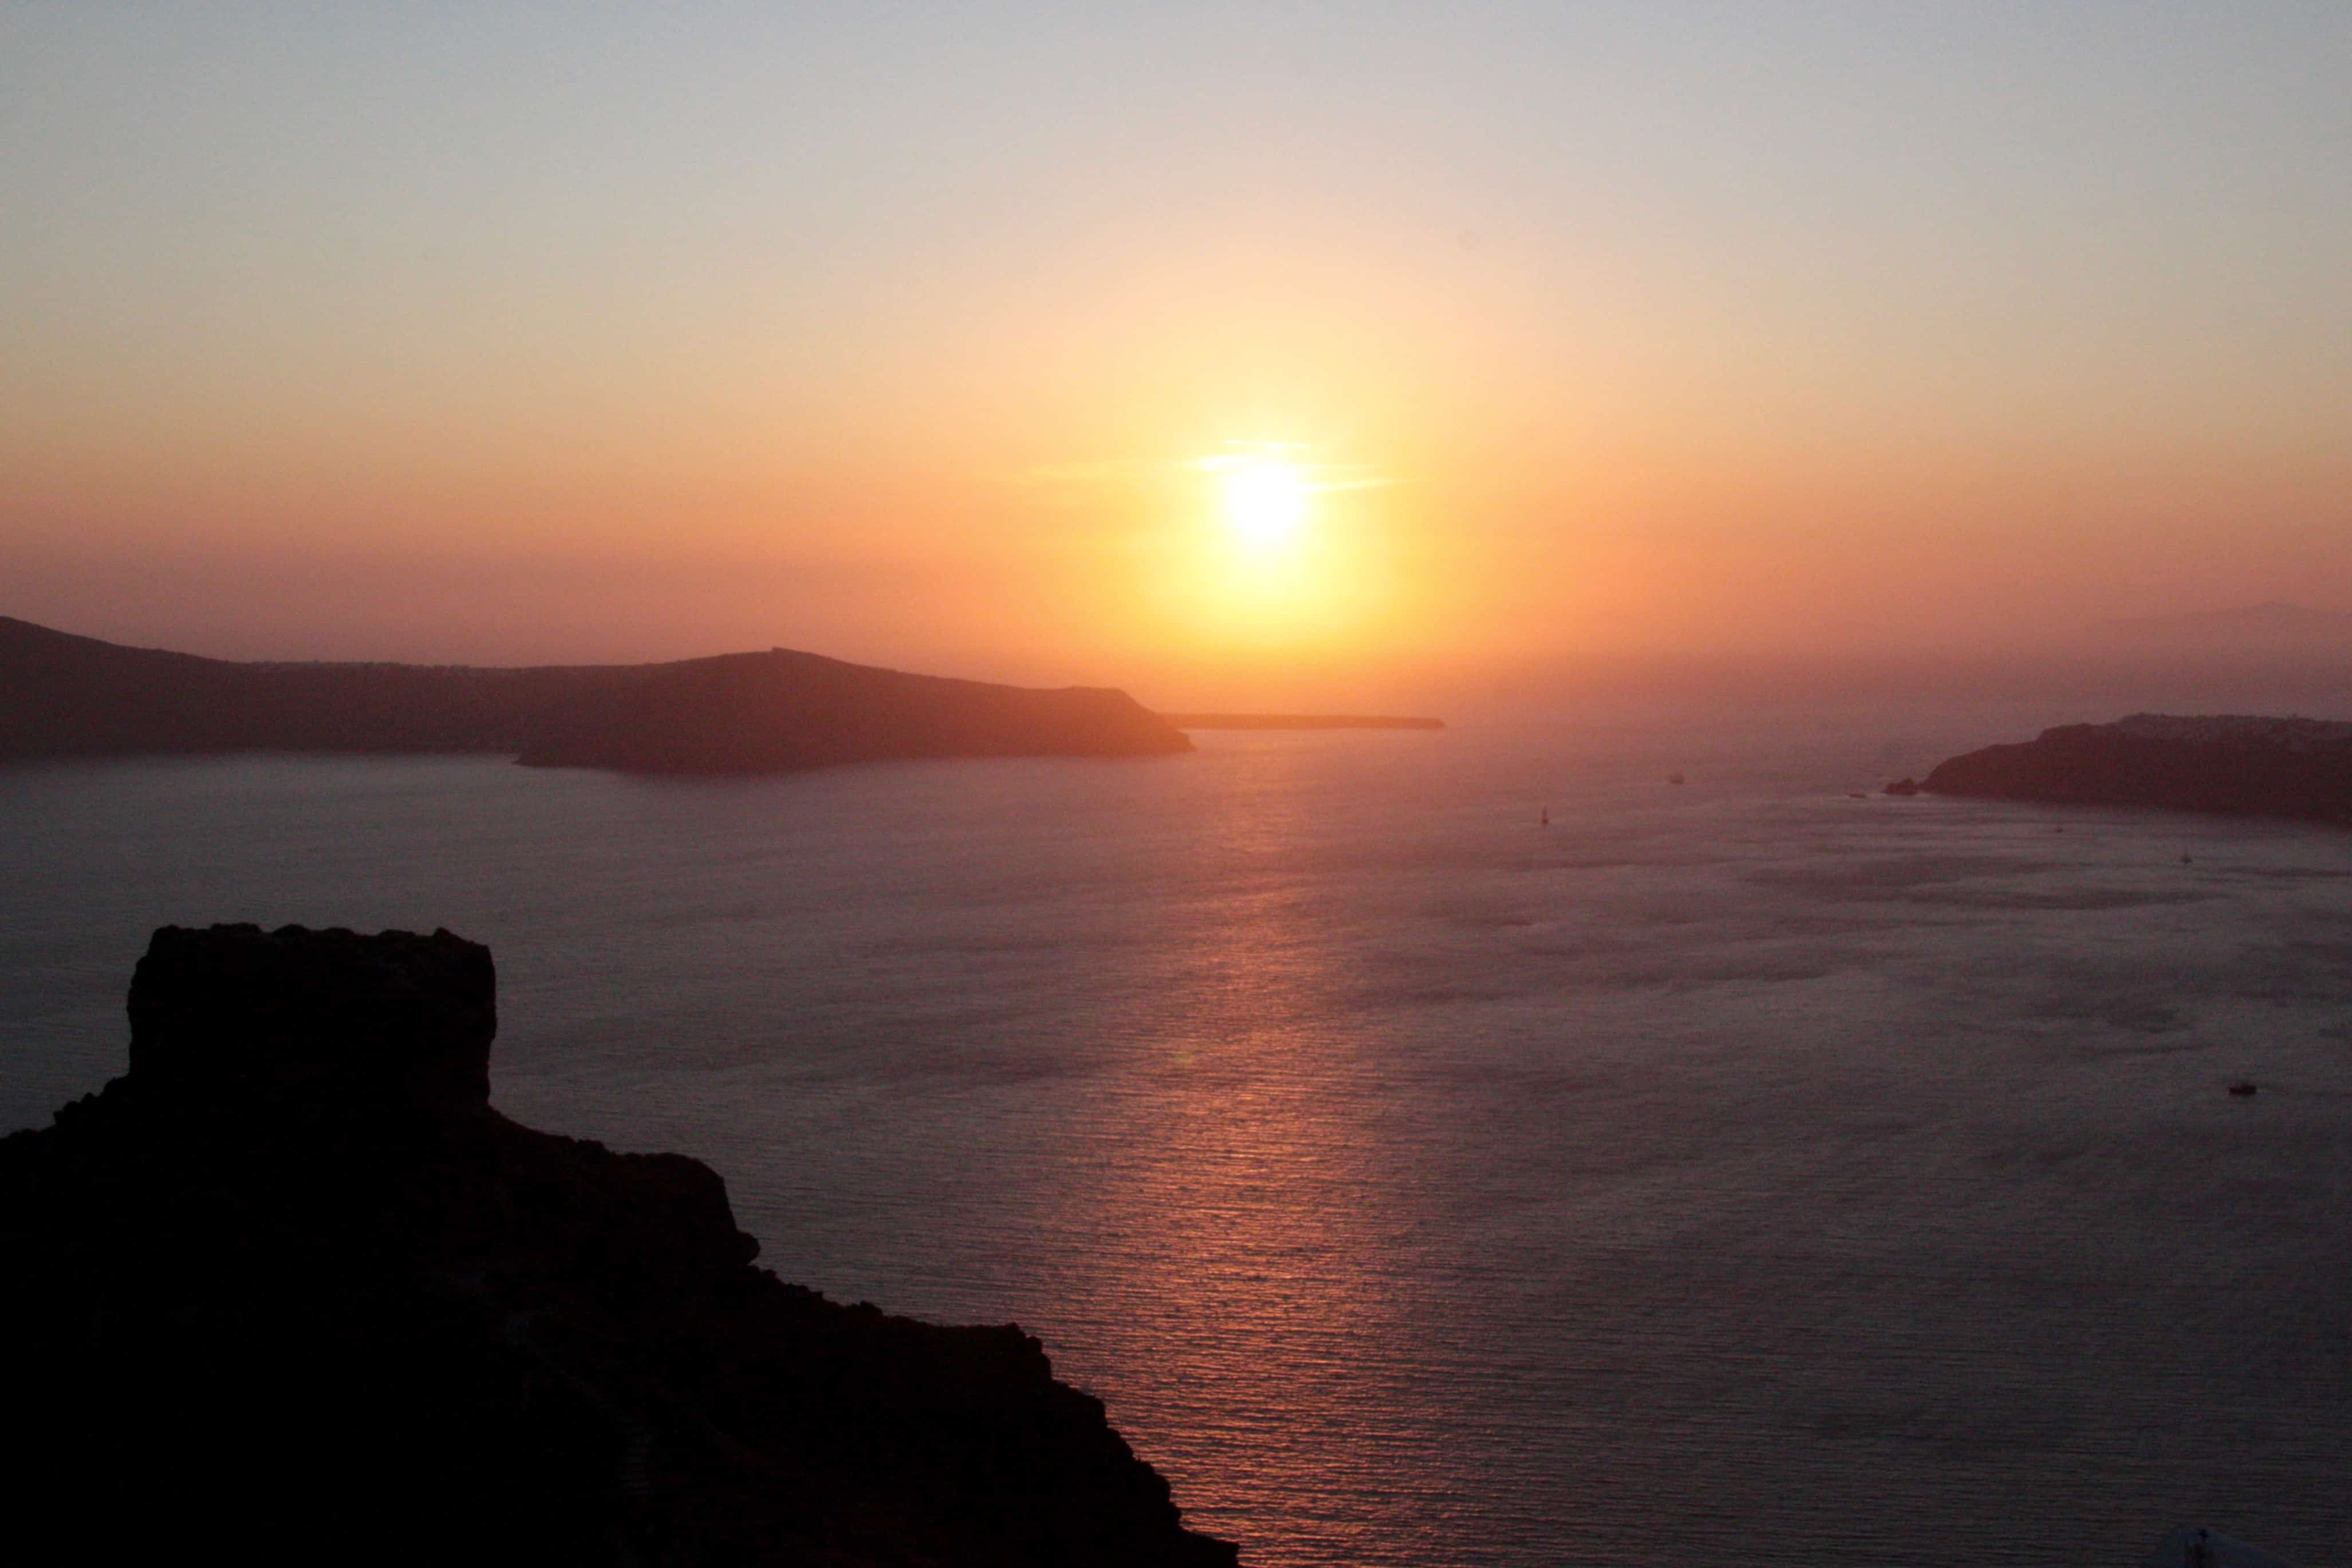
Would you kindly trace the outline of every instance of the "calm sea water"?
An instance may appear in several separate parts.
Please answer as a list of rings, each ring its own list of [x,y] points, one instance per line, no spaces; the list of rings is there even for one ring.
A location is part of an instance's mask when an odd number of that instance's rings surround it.
[[[1020,1321],[1172,1481],[1188,1515],[1266,1568],[1591,1564],[2133,1563],[2173,1523],[2209,1522],[2315,1566],[2352,1556],[2352,836],[2285,826],[1845,795],[1954,750],[2078,714],[1852,713],[1698,723],[1564,719],[1414,733],[1209,735],[1188,759],[898,765],[744,783],[648,782],[468,759],[168,761],[0,772],[0,1122],[26,1126],[122,1068],[128,974],[152,925],[233,920],[455,929],[494,947],[503,992],[495,1097],[527,1123],[708,1159],[778,1272],[835,1294],[941,1320]]]

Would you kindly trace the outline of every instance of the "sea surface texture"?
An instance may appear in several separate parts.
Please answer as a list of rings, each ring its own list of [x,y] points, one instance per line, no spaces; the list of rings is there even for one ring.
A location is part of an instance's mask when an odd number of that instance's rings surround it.
[[[236,921],[453,930],[492,945],[502,985],[493,1097],[527,1124],[709,1160],[783,1277],[921,1317],[1023,1322],[1172,1483],[1191,1522],[1237,1540],[1258,1568],[1481,1568],[1485,1565],[2133,1563],[2173,1524],[2203,1521],[2316,1568],[2352,1554],[2352,835],[2313,826],[1846,793],[2080,713],[1905,713],[1472,721],[1444,732],[1204,733],[1191,757],[892,765],[716,784],[521,770],[493,759],[221,758],[0,769],[0,1123],[27,1126],[123,1068],[126,984],[153,925]]]

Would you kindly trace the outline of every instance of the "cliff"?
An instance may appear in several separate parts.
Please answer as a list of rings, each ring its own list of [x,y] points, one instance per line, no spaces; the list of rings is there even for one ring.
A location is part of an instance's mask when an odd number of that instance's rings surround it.
[[[755,1268],[718,1175],[678,1154],[629,1154],[515,1125],[487,1103],[496,984],[488,950],[455,937],[228,927],[158,931],[131,987],[131,1070],[37,1130],[0,1140],[0,1243],[9,1266],[0,1325],[14,1353],[1,1489],[14,1560],[44,1563],[218,1555],[261,1563],[919,1565],[1232,1565],[1234,1548],[1183,1530],[1166,1485],[1108,1426],[1098,1402],[1055,1380],[1039,1344],[1016,1328],[942,1328],[833,1302]]]
[[[480,752],[516,753],[531,764],[601,766],[653,772],[767,771],[903,758],[1032,754],[1150,755],[1190,750],[1184,736],[1114,689],[1037,690],[906,674],[783,650],[666,664],[495,668],[388,664],[240,663],[114,645],[0,616],[0,762],[46,757],[252,751],[379,752]]]
[[[1934,794],[2075,804],[2150,806],[2197,812],[2283,816],[2352,825],[2352,724],[2246,716],[2185,717],[2140,713],[2111,724],[2063,726],[2047,730],[2032,742],[1988,747],[1942,762],[1919,785]]]

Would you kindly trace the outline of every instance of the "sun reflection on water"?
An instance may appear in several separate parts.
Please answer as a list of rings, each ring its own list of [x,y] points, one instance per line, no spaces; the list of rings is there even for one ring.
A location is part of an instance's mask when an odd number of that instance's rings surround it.
[[[1126,1384],[1113,1419],[1171,1479],[1194,1526],[1233,1536],[1243,1521],[1286,1517],[1283,1550],[1334,1562],[1392,1554],[1394,1514],[1299,1518],[1299,1501],[1448,1488],[1425,1464],[1434,1415],[1392,1373],[1416,1334],[1398,1294],[1396,1257],[1414,1241],[1397,1217],[1413,1213],[1410,1168],[1364,1109],[1375,1101],[1361,1080],[1381,1071],[1345,1019],[1350,978],[1322,941],[1302,889],[1278,878],[1193,912],[1194,939],[1181,952],[1159,955],[1159,983],[1193,1002],[1180,1029],[1159,1045],[1160,1069],[1137,1076],[1093,1136],[1105,1156],[1065,1201],[1088,1209],[1088,1227],[1124,1238],[1115,1256],[1097,1256],[1084,1286]],[[1279,826],[1234,824],[1227,848],[1246,855],[1254,839],[1280,840]],[[1368,1478],[1380,1454],[1423,1454],[1414,1470]],[[1086,1382],[1087,1365],[1074,1360],[1066,1373]]]

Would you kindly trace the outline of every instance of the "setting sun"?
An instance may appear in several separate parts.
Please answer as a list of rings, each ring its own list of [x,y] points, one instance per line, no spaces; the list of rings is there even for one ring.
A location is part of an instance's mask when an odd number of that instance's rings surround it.
[[[1401,628],[1385,616],[1397,607],[1382,587],[1388,577],[1383,541],[1393,521],[1397,480],[1381,466],[1307,441],[1228,440],[1221,452],[1159,466],[1160,472],[1183,475],[1181,507],[1166,515],[1172,527],[1161,536],[1153,596],[1168,613],[1166,647],[1183,648],[1188,657],[1299,658],[1312,650],[1317,658],[1342,657],[1378,639],[1394,645]]]
[[[1222,498],[1226,521],[1239,541],[1254,549],[1269,550],[1287,545],[1297,539],[1306,521],[1309,487],[1304,472],[1291,464],[1269,461],[1255,461],[1225,472],[1222,479]]]
[[[2352,0],[1636,0],[1407,5],[0,3],[0,1339],[28,1456],[0,1468],[7,1562],[128,1562],[210,1545],[270,1567],[365,1519],[356,1555],[639,1562],[1169,1568],[2008,1562],[2352,1568]]]

